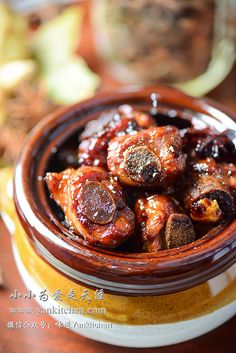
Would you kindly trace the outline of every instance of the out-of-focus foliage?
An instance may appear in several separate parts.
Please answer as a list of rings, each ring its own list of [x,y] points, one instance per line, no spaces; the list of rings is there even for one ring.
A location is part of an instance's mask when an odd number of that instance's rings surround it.
[[[40,64],[42,78],[44,82],[50,99],[57,104],[72,104],[88,97],[92,95],[98,86],[99,82],[99,77],[90,70],[84,60],[76,54],[76,50],[78,43],[82,18],[82,13],[80,7],[70,7],[57,17],[45,24],[39,29],[33,42],[33,48],[35,56]]]
[[[6,65],[0,66],[0,89],[1,89],[8,92],[14,89],[23,81],[31,79],[34,75],[36,71],[36,65],[34,61],[32,60],[17,60],[4,64]]]
[[[76,51],[80,40],[83,12],[81,6],[71,6],[66,8],[57,16],[50,19],[43,20],[37,29],[32,29],[27,19],[21,15],[15,13],[0,1],[0,167],[13,163],[20,149],[25,137],[35,124],[59,105],[66,105],[76,103],[93,95],[99,84],[100,80],[98,76],[90,70],[85,61]]]
[[[59,67],[67,62],[75,51],[78,44],[83,13],[79,7],[69,7],[56,17],[42,25],[37,31],[32,42],[32,46],[35,56],[39,62],[43,73],[53,70],[55,67]]]
[[[44,77],[46,88],[48,92],[50,99],[56,103],[61,104],[72,104],[87,98],[93,95],[99,83],[99,77],[90,70],[87,65],[85,61],[81,58],[73,58],[65,63],[59,68],[55,70],[49,71]]]
[[[0,65],[4,65],[3,64],[13,60],[28,58],[29,54],[29,49],[26,38],[27,38],[27,23],[25,19],[21,16],[16,14],[0,1]]]
[[[5,103],[6,99],[4,94],[0,88],[0,127],[1,125],[5,120],[6,116]]]

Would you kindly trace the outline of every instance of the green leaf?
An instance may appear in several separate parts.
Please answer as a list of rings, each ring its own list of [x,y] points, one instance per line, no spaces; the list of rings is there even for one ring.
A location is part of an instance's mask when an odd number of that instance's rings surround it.
[[[100,81],[99,77],[90,70],[85,62],[82,58],[73,57],[70,61],[66,62],[58,68],[53,70],[44,77],[44,82],[50,98],[53,101],[58,104],[72,104],[92,96],[94,92],[98,86]]]
[[[25,40],[27,31],[27,22],[23,17],[16,14],[11,10],[7,6],[0,2],[0,65],[4,64],[10,61],[20,59],[26,59],[29,55],[29,49]]]
[[[82,19],[82,12],[80,8],[76,6],[72,6],[63,11],[61,14],[56,17],[40,27],[35,36],[33,40],[32,45],[35,57],[39,61],[43,73],[50,71],[56,67],[64,64],[74,53],[76,49],[78,42],[80,30]]]

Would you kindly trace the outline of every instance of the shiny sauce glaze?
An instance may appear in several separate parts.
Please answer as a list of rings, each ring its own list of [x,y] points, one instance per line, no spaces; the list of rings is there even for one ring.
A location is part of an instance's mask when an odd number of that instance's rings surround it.
[[[62,144],[53,150],[47,169],[45,190],[48,196],[48,201],[53,212],[63,225],[68,228],[74,240],[83,239],[85,243],[98,247],[127,252],[156,252],[166,249],[177,248],[199,239],[213,229],[235,217],[236,175],[236,131],[228,130],[220,133],[193,115],[173,108],[164,108],[160,111],[157,102],[154,98],[150,111],[134,109],[131,105],[125,105],[101,114],[98,119],[88,122],[84,129],[74,133]]]

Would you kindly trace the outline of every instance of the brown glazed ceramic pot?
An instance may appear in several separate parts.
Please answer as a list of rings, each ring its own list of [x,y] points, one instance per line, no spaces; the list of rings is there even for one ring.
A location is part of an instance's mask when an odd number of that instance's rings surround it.
[[[72,288],[80,294],[84,291],[90,295],[90,301],[69,300],[64,292],[63,305],[69,308],[83,307],[86,312],[76,316],[80,323],[89,321],[92,326],[85,329],[70,327],[75,331],[94,339],[122,346],[139,347],[159,346],[180,342],[200,335],[220,325],[236,313],[236,268],[234,264],[236,257],[236,220],[222,225],[195,242],[176,249],[159,251],[159,253],[125,253],[92,247],[84,243],[82,239],[74,239],[61,221],[59,211],[52,205],[43,179],[47,171],[60,171],[64,169],[61,151],[76,148],[78,137],[87,122],[96,118],[102,113],[123,104],[129,104],[140,110],[156,109],[169,124],[175,121],[182,126],[188,126],[189,121],[200,127],[213,126],[219,131],[226,129],[236,129],[235,117],[220,105],[207,99],[195,99],[172,88],[158,86],[141,89],[125,89],[112,93],[100,95],[71,107],[62,109],[43,120],[32,132],[26,141],[16,165],[14,183],[14,199],[20,222],[15,228],[14,247],[19,270],[29,289],[42,290],[46,289],[49,293],[50,307],[55,304],[53,293],[58,289],[68,291]],[[91,299],[101,289],[105,291],[104,298],[99,302]],[[63,321],[75,317],[59,313],[53,315]],[[104,313],[95,312],[98,304],[104,306]],[[100,322],[102,327],[91,327]],[[44,302],[39,303],[45,307]]]

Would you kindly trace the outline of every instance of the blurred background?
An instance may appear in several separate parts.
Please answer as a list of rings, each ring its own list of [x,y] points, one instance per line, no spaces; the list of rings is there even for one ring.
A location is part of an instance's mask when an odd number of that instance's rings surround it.
[[[92,96],[98,90],[108,90],[125,85],[146,85],[156,83],[173,85],[194,96],[204,95],[220,84],[233,68],[236,54],[236,0],[106,0],[68,1],[24,0],[18,1],[10,0],[0,1],[0,168],[13,163],[27,134],[39,120],[59,106],[72,104]]]

